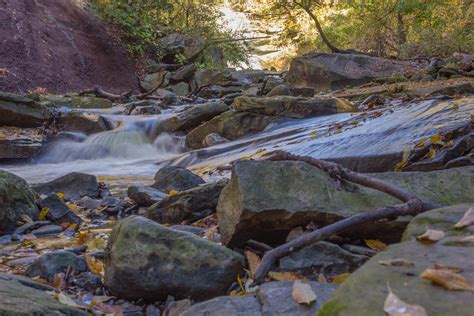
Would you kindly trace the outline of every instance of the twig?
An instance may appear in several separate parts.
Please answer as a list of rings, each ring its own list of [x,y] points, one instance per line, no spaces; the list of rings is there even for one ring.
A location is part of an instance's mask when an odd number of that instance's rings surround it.
[[[254,248],[256,248],[264,252],[267,252],[273,250],[274,248],[264,243],[251,239],[247,241],[246,244]]]

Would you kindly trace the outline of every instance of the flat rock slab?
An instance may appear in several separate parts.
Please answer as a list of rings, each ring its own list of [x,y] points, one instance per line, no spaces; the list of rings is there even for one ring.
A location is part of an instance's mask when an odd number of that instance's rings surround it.
[[[395,294],[402,300],[410,304],[422,305],[430,316],[442,315],[446,316],[471,315],[473,311],[474,292],[464,291],[450,291],[442,287],[434,285],[430,282],[419,277],[424,270],[438,264],[462,268],[462,275],[470,284],[474,284],[474,243],[460,243],[459,240],[463,237],[472,235],[473,231],[472,227],[454,230],[453,225],[460,220],[469,207],[473,208],[474,204],[464,204],[430,211],[415,217],[405,233],[407,241],[389,246],[386,250],[378,254],[351,275],[352,276],[339,287],[330,300],[325,303],[317,315],[346,316],[362,316],[383,315],[383,305],[388,292],[388,285]],[[414,240],[414,236],[422,229],[446,229],[447,237],[433,244],[424,244]],[[378,263],[382,260],[391,260],[401,258],[414,262],[414,266],[383,266]]]
[[[63,193],[65,199],[79,199],[84,196],[95,197],[99,196],[99,189],[96,177],[92,175],[77,172],[73,172],[58,178],[46,183],[37,184],[32,187],[38,193],[47,195],[52,194]]]

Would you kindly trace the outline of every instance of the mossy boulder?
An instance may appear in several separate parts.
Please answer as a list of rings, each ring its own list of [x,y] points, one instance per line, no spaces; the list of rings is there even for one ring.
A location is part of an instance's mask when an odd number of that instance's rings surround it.
[[[384,301],[388,294],[388,286],[401,299],[410,304],[422,305],[430,316],[442,315],[446,316],[471,315],[473,311],[472,302],[474,298],[473,292],[465,291],[450,291],[440,286],[434,285],[430,282],[419,277],[424,270],[438,264],[462,268],[462,276],[472,284],[474,283],[474,243],[460,243],[459,240],[463,237],[472,235],[472,226],[468,229],[457,230],[454,235],[451,231],[455,223],[460,220],[469,207],[473,208],[474,204],[464,204],[446,208],[442,208],[430,211],[415,217],[405,233],[405,241],[401,243],[392,245],[382,252],[378,254],[357,270],[336,291],[329,301],[325,303],[317,316],[373,316],[384,315],[383,309]],[[422,229],[424,232],[426,228],[439,229],[445,229],[447,236],[436,243],[426,244],[417,241],[412,238]],[[382,266],[378,261],[401,259],[413,262],[413,266]]]
[[[132,216],[120,221],[115,227],[111,235],[105,261],[105,284],[112,294],[127,299],[143,299],[151,301],[164,300],[169,295],[176,297],[191,297],[198,300],[208,299],[216,296],[225,294],[230,285],[235,281],[238,274],[242,275],[244,261],[241,255],[229,249],[203,239],[192,234],[168,228],[148,219],[138,216]]]
[[[102,108],[111,108],[113,105],[111,101],[107,99],[98,97],[88,96],[71,96],[53,95],[49,95],[42,98],[42,103],[47,106],[77,108],[85,109]]]

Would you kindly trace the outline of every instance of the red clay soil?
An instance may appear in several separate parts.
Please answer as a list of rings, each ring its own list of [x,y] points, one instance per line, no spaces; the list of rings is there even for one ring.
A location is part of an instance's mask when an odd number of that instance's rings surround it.
[[[117,93],[127,91],[138,86],[138,81],[135,73],[134,64],[127,54],[125,46],[114,42],[103,24],[86,9],[77,4],[78,0],[0,0],[0,91],[5,91],[22,94],[36,87],[46,88],[48,92],[56,93],[75,92],[87,88],[91,88],[98,84],[106,90]],[[8,70],[6,76],[2,74],[1,68]]]

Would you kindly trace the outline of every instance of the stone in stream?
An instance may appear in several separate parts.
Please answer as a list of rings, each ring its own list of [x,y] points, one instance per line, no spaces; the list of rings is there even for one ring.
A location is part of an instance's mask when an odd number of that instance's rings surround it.
[[[0,125],[23,127],[41,127],[46,121],[50,119],[51,115],[48,109],[44,106],[31,99],[14,94],[4,92],[0,92]]]
[[[33,220],[33,221],[38,219],[38,209],[35,203],[35,199],[39,196],[30,188],[25,180],[13,174],[3,170],[0,170],[0,236],[6,234],[12,233],[17,227],[17,223],[25,220],[21,217],[27,216]]]
[[[155,89],[159,86],[163,87],[168,85],[169,81],[169,76],[170,78],[169,72],[163,70],[155,73],[147,74],[144,79],[145,80],[140,81],[140,85],[145,91],[149,92]]]
[[[180,316],[194,316],[221,315],[236,316],[243,315],[247,316],[294,315],[313,316],[320,308],[323,303],[328,300],[331,295],[336,289],[338,285],[326,283],[308,282],[314,292],[317,296],[317,300],[311,304],[298,304],[292,297],[293,281],[285,281],[281,282],[268,282],[261,285],[257,291],[256,296],[249,295],[243,296],[226,296],[218,297],[194,305],[183,312]]]
[[[223,244],[241,244],[250,238],[273,243],[284,240],[284,237],[292,228],[305,225],[312,221],[318,226],[323,226],[361,212],[399,203],[396,199],[384,193],[356,185],[344,184],[342,190],[338,190],[329,176],[319,169],[303,162],[293,161],[274,162],[270,161],[239,161],[234,166],[230,183],[223,190],[218,201],[217,212]],[[452,204],[472,201],[474,194],[474,167],[465,167],[424,173],[416,172],[371,174],[376,177],[399,185],[417,195],[422,199],[442,204]],[[350,234],[359,238],[380,239],[390,242],[398,241],[407,223],[402,220],[382,221],[362,225]]]
[[[310,98],[286,96],[262,97],[257,97],[241,96],[236,98],[232,104],[232,108],[239,112],[249,112],[263,115],[289,117],[292,118],[304,118],[316,116],[333,114],[345,112],[357,112],[357,107],[347,100],[336,98],[328,98],[324,99],[318,98]]]
[[[83,109],[106,108],[110,108],[113,106],[112,101],[107,99],[98,97],[90,96],[74,96],[52,95],[48,95],[41,98],[41,103],[49,107],[60,107],[79,108]]]
[[[61,303],[52,296],[44,292],[47,291],[54,291],[53,287],[36,282],[26,277],[10,274],[0,273],[0,314],[5,316],[32,315],[46,315],[69,316],[86,316],[91,314],[86,312]]]
[[[176,297],[189,297],[199,300],[206,299],[225,294],[229,287],[243,271],[244,260],[241,255],[231,250],[188,233],[168,228],[140,216],[131,216],[120,221],[114,228],[110,237],[109,244],[105,260],[105,285],[112,294],[125,299],[143,299],[152,301],[163,300],[169,295]]]
[[[79,287],[91,292],[96,290],[102,286],[102,282],[100,277],[98,275],[91,272],[84,272],[79,274],[72,277],[72,282]]]
[[[77,272],[84,272],[88,270],[87,264],[84,258],[80,257],[73,253],[67,251],[59,250],[41,256],[34,261],[28,268],[25,273],[29,277],[34,277],[39,276],[44,279],[48,280],[49,282],[53,282],[54,276],[57,273],[65,273],[70,266],[73,270]]]
[[[314,275],[315,272],[324,274],[325,275],[338,275],[343,273],[352,272],[364,263],[367,259],[367,257],[357,255],[346,250],[335,244],[324,241],[320,241],[288,255],[280,259],[278,268],[282,271],[292,271],[304,275]]]
[[[72,132],[80,132],[88,134],[92,134],[106,131],[111,129],[107,120],[102,116],[96,113],[90,112],[86,112],[78,110],[73,110],[61,114],[59,118],[59,122],[62,126],[62,130]]]
[[[147,210],[146,217],[161,223],[172,224],[178,224],[185,220],[189,219],[193,214],[205,212],[210,213],[215,212],[216,207],[219,196],[224,186],[228,183],[227,178],[213,183],[207,183],[191,189],[183,191],[165,198],[153,205]]]
[[[72,199],[77,200],[84,196],[95,197],[99,196],[99,187],[95,176],[83,173],[73,172],[46,183],[37,184],[33,185],[33,189],[38,193],[48,195],[52,194],[63,193],[65,199]]]
[[[317,316],[379,315],[383,313],[383,306],[388,293],[388,286],[400,299],[409,304],[417,304],[424,307],[428,315],[444,315],[448,316],[471,315],[473,311],[473,293],[468,291],[450,291],[427,280],[421,278],[420,274],[427,268],[432,268],[435,263],[463,269],[461,275],[472,285],[474,278],[474,243],[461,242],[462,238],[474,235],[474,225],[459,230],[453,227],[473,204],[464,204],[432,210],[417,216],[412,220],[404,234],[404,239],[401,243],[392,245],[375,256],[357,270],[338,288],[334,294],[323,306]],[[443,230],[447,236],[436,243],[426,244],[414,240],[416,236],[426,231],[426,229]],[[403,259],[414,263],[409,266],[382,266],[379,261],[388,261],[394,259]]]
[[[61,226],[57,225],[44,225],[46,226],[42,226],[36,229],[31,231],[32,234],[38,237],[41,236],[54,236],[62,232],[63,230],[63,228]]]
[[[143,206],[147,207],[153,204],[158,202],[168,196],[167,194],[160,191],[156,189],[150,187],[146,187],[130,186],[127,191],[128,197],[136,202],[139,206]]]
[[[290,66],[288,73],[285,79],[288,84],[292,86],[300,86],[313,87],[318,91],[340,89],[350,86],[356,86],[364,84],[378,78],[386,78],[390,77],[394,74],[404,72],[407,64],[402,62],[365,55],[355,54],[325,53],[310,53],[292,60]]]
[[[206,147],[212,146],[224,143],[229,142],[229,140],[223,137],[216,133],[211,133],[204,138],[203,142],[203,146]]]
[[[33,159],[39,154],[49,137],[42,135],[42,130],[39,128],[20,128],[8,126],[0,126],[0,162],[8,162],[12,161],[14,162]]]
[[[81,218],[73,212],[69,208],[60,198],[53,194],[52,194],[40,201],[39,204],[41,208],[48,208],[48,211],[46,215],[47,219],[57,224],[69,223],[72,224],[78,224],[82,222]]]
[[[155,182],[151,187],[152,187],[163,192],[168,193],[173,190],[179,191],[184,191],[198,186],[205,183],[205,182],[202,178],[183,167],[171,166],[160,168],[154,176]]]

